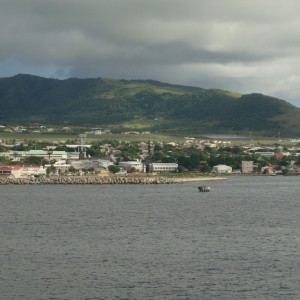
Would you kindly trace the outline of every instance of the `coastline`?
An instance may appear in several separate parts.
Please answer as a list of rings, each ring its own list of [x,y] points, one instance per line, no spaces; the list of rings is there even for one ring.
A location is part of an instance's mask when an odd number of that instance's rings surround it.
[[[0,178],[0,185],[13,184],[18,185],[39,184],[37,185],[60,184],[96,184],[100,185],[105,184],[179,184],[187,182],[194,182],[209,181],[224,180],[227,178],[223,177],[218,177],[201,176],[197,177],[176,178],[162,177],[112,177],[57,177],[35,178],[11,178],[13,177]]]
[[[67,177],[61,176],[63,177],[49,177],[35,178],[29,177],[31,178],[16,178],[10,177],[0,178],[0,185],[12,184],[17,185],[47,185],[49,184],[54,185],[58,184],[63,185],[89,184],[90,185],[94,184],[98,185],[107,184],[177,184],[181,183],[173,179],[165,177],[158,177],[154,178],[144,177],[145,178],[139,177],[133,178],[127,177],[84,177],[86,176],[78,177]]]
[[[193,182],[210,181],[220,181],[228,179],[225,177],[216,177],[204,176],[200,176],[198,177],[189,177],[185,178],[175,179],[174,180],[180,183],[189,182]]]

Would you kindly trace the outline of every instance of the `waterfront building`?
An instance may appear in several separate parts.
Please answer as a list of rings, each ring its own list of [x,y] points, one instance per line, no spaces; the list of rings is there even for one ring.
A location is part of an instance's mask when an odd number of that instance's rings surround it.
[[[178,164],[176,163],[153,163],[149,164],[149,171],[152,172],[177,172],[178,170]]]
[[[32,165],[0,165],[0,176],[3,177],[8,177],[23,178],[35,176],[46,176],[46,170],[47,169],[42,166]]]
[[[232,167],[222,164],[218,164],[220,165],[217,165],[212,168],[212,172],[214,172],[220,174],[227,174],[232,173]]]
[[[253,173],[254,166],[253,161],[242,161],[242,173]]]
[[[81,160],[73,161],[70,163],[74,168],[78,170],[80,169],[105,168],[107,169],[110,165],[114,165],[113,164],[111,161],[107,160],[100,160],[102,159],[96,160],[92,160],[84,159],[86,160]]]
[[[132,171],[133,169],[137,172],[145,172],[145,168],[144,164],[140,161],[123,161],[119,163],[119,167],[127,171]]]

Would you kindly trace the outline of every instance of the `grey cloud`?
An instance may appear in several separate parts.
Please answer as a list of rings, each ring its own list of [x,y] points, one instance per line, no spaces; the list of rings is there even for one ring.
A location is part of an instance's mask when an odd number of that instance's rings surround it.
[[[245,93],[254,91],[285,97],[300,106],[300,92],[295,88],[299,74],[300,57],[299,53],[300,41],[298,34],[300,23],[298,16],[300,2],[295,0],[247,0],[243,1],[229,0],[220,1],[192,0],[113,0],[53,0],[49,1],[33,0],[0,0],[0,57],[1,75],[9,74],[19,66],[22,73],[33,71],[38,75],[47,73],[51,76],[104,77],[142,79],[149,78],[173,83],[199,85],[203,87],[217,87]],[[7,61],[14,61],[11,68]]]

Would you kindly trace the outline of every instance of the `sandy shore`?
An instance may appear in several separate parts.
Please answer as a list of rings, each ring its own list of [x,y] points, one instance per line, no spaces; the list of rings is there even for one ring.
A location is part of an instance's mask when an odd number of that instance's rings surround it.
[[[224,177],[220,177],[204,176],[198,176],[200,177],[183,178],[174,179],[175,181],[180,182],[195,182],[208,181],[225,180],[227,179]]]

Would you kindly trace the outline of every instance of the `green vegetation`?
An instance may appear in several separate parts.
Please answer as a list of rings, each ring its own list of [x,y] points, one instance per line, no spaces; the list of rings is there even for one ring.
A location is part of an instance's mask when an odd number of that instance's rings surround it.
[[[133,130],[156,132],[175,136],[187,134],[199,135],[203,133],[234,133],[247,134],[251,131],[256,134],[267,136],[273,136],[279,132],[291,136],[299,136],[300,128],[300,109],[282,100],[260,94],[241,95],[237,93],[215,89],[207,89],[167,84],[155,81],[123,80],[115,80],[98,78],[92,79],[79,79],[73,78],[65,80],[49,79],[28,75],[18,75],[13,77],[0,79],[0,124],[21,125],[33,124],[87,127],[99,127],[108,128],[115,133]]]
[[[87,135],[87,143],[89,144],[100,140],[103,141],[107,140],[109,143],[113,140],[118,141],[125,141],[134,142],[152,140],[150,141],[173,142],[183,142],[185,138],[181,135],[155,134],[138,134],[140,135],[132,134],[127,135],[123,134],[103,134],[101,135]],[[33,133],[12,133],[0,132],[0,139],[4,140],[7,144],[11,144],[15,141],[25,140],[26,141],[36,141],[55,142],[66,141],[67,144],[71,144],[78,143],[78,134],[73,133],[59,134],[55,134],[41,133],[37,134]],[[1,147],[0,150],[1,153]]]
[[[110,165],[112,166],[108,166],[108,170],[114,174],[120,171],[120,167],[119,167],[115,165]]]
[[[209,174],[215,165],[224,164],[229,165],[235,170],[240,170],[242,161],[253,161],[255,165],[254,173],[269,172],[266,168],[271,168],[275,171],[281,174],[297,172],[300,165],[299,147],[300,143],[295,141],[274,141],[268,140],[266,144],[264,142],[256,143],[255,147],[247,141],[236,143],[221,142],[211,143],[201,140],[193,139],[179,143],[171,143],[159,141],[147,140],[126,141],[117,140],[113,134],[109,138],[90,141],[92,146],[86,150],[88,155],[93,161],[101,158],[108,160],[112,159],[115,165],[107,167],[111,173],[116,173],[121,169],[118,165],[120,161],[129,161],[142,159],[146,166],[146,171],[149,171],[149,166],[150,162],[178,163],[178,172],[177,177],[187,173],[189,177]],[[0,157],[0,164],[20,164],[19,158],[23,164],[33,164],[43,166],[50,162],[51,166],[48,167],[47,174],[57,174],[53,164],[55,160],[47,156],[43,158],[32,156],[28,156],[18,155],[18,151],[22,151],[47,149],[47,147],[56,147],[55,150],[71,152],[75,150],[68,147],[66,143],[59,144],[42,141],[24,140],[12,140],[10,144],[0,146],[0,152],[10,152],[9,158],[4,156]],[[266,152],[273,152],[280,155],[263,156],[257,153],[261,151]],[[68,170],[64,170],[63,174],[67,173],[78,174],[73,167]],[[134,172],[136,171],[133,167],[129,172]],[[164,174],[170,176],[170,174]]]

